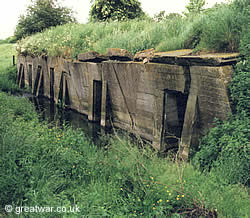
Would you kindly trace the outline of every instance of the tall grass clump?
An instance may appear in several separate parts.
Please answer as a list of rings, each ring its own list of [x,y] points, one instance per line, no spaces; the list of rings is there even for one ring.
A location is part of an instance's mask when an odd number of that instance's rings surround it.
[[[224,4],[218,5],[206,13],[201,25],[202,29],[201,34],[201,38],[199,46],[202,48],[205,48],[209,50],[220,51],[228,52],[239,51],[241,34],[245,26],[249,21],[249,2],[242,0],[236,0],[231,4]]]

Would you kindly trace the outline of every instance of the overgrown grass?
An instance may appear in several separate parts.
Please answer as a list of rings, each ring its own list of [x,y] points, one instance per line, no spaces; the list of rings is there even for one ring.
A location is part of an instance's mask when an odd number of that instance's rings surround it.
[[[105,53],[107,48],[121,48],[126,49],[133,54],[137,52],[145,49],[154,47],[155,48],[163,41],[170,37],[175,38],[175,34],[182,32],[185,25],[185,19],[180,19],[179,23],[155,23],[154,21],[147,19],[149,20],[133,20],[125,22],[95,23],[83,24],[69,24],[50,29],[41,34],[37,34],[22,40],[19,45],[18,52],[29,53],[33,53],[37,55],[46,54],[53,56],[75,57],[80,53],[94,50],[101,53]],[[168,50],[181,48],[181,46],[170,45]],[[164,49],[166,49],[165,45]]]
[[[4,73],[5,68],[9,66],[12,66],[13,62],[12,61],[12,56],[16,54],[15,45],[16,44],[2,43],[4,44],[0,44],[0,74]]]
[[[7,96],[6,94],[0,93],[0,143],[1,147],[0,166],[0,207],[4,215],[4,205],[23,206],[45,206],[50,205],[54,207],[61,206],[69,207],[76,205],[80,208],[80,212],[75,214],[66,214],[48,213],[36,214],[37,217],[52,217],[73,216],[77,217],[84,215],[93,217],[104,216],[119,216],[123,217],[134,216],[150,217],[155,216],[177,216],[183,214],[209,217],[217,213],[222,217],[244,217],[249,211],[249,200],[246,190],[238,185],[224,186],[212,175],[203,175],[197,171],[189,163],[175,162],[168,159],[159,158],[157,153],[151,150],[149,146],[139,148],[127,140],[116,137],[105,139],[106,143],[103,148],[98,148],[91,143],[80,130],[73,130],[65,125],[63,130],[56,127],[48,128],[47,124],[39,123],[34,107],[26,99]]]
[[[108,48],[121,48],[126,49],[133,54],[144,49],[154,48],[158,51],[166,51],[178,49],[188,48],[200,50],[215,51],[239,51],[239,40],[243,25],[246,23],[247,10],[242,11],[243,6],[249,5],[245,0],[236,0],[230,4],[224,4],[218,5],[212,9],[207,10],[201,14],[184,17],[178,16],[173,19],[166,19],[156,23],[153,19],[137,20],[133,20],[122,22],[91,23],[85,24],[69,24],[52,28],[41,33],[25,38],[19,42],[18,53],[40,55],[61,56],[69,58],[76,58],[79,53],[94,50],[101,53],[105,53]],[[237,5],[241,5],[239,8]]]
[[[0,90],[6,92],[15,93],[20,91],[20,89],[16,83],[17,66],[13,66],[13,62],[12,56],[16,54],[15,47],[15,46],[16,45],[7,43],[8,44],[0,44],[0,52],[1,50],[0,57]]]

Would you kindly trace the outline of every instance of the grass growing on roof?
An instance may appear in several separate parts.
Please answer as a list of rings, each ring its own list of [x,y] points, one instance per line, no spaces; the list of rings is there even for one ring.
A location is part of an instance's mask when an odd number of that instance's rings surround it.
[[[68,24],[51,28],[41,33],[35,34],[20,41],[18,45],[18,53],[39,55],[60,56],[68,58],[76,58],[77,54],[93,50],[104,54],[108,48],[119,48],[126,49],[133,54],[139,51],[147,49],[154,48],[158,51],[165,51],[188,48],[199,50],[222,52],[227,52],[238,51],[239,47],[239,40],[242,29],[246,22],[246,10],[242,11],[242,7],[247,4],[244,0],[235,0],[233,3],[216,5],[214,8],[205,10],[205,12],[196,15],[180,16],[173,18],[166,18],[160,22],[156,22],[150,18],[142,20],[137,19],[120,22],[111,22],[80,24]]]
[[[18,52],[39,55],[43,55],[71,57],[75,58],[80,53],[93,50],[104,54],[108,48],[121,48],[126,49],[133,54],[139,51],[150,48],[155,48],[159,45],[159,51],[163,50],[170,50],[183,48],[184,44],[182,35],[181,35],[185,28],[187,22],[183,19],[176,20],[175,22],[155,23],[154,21],[147,19],[149,20],[134,20],[123,22],[97,23],[79,24],[69,24],[50,29],[42,33],[31,36],[24,39],[19,43]],[[172,41],[172,44],[167,46],[166,45],[162,46],[161,41]],[[180,42],[176,43],[176,38],[180,39]]]

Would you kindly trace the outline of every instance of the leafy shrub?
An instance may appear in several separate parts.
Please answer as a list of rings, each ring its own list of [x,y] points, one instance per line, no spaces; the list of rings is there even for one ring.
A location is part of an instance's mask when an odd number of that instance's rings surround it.
[[[217,173],[218,178],[223,178],[223,181],[229,184],[241,183],[247,185],[249,182],[248,170],[249,168],[249,154],[250,150],[248,145],[250,132],[248,128],[249,124],[249,118],[239,116],[235,118],[233,115],[230,119],[221,123],[219,122],[216,123],[216,127],[212,128],[207,135],[202,138],[200,145],[200,151],[196,153],[195,157],[193,161],[196,166],[198,166],[201,171],[206,172],[212,171]]]
[[[233,108],[234,108],[234,112],[240,114],[248,116],[250,113],[250,103],[249,99],[250,93],[250,79],[249,75],[250,67],[250,48],[249,44],[250,36],[249,32],[250,34],[249,28],[242,33],[242,36],[240,50],[241,58],[238,63],[237,63],[232,82],[230,86],[230,90]]]

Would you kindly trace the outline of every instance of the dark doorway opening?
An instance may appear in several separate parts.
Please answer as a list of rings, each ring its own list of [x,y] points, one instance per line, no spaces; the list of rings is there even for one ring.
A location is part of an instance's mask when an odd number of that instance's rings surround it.
[[[23,64],[21,68],[20,79],[20,88],[24,88],[25,86],[25,77],[24,68]]]
[[[188,96],[188,94],[184,94],[181,92],[166,89],[165,91],[164,89],[163,111],[163,121],[162,138],[162,142],[167,150],[173,148],[178,148],[179,142],[181,138],[182,131],[184,122],[186,108]]]
[[[28,66],[28,83],[30,88],[32,88],[32,66],[30,63]]]
[[[93,83],[93,121],[100,122],[101,118],[101,108],[102,92],[102,81],[98,81],[94,80]]]
[[[66,106],[70,106],[70,101],[68,87],[68,83],[66,79],[65,81],[65,104]]]
[[[50,98],[53,102],[54,100],[54,85],[55,81],[54,74],[54,68],[50,68]]]
[[[59,89],[59,93],[58,100],[60,104],[64,104],[64,75],[62,74],[64,74],[62,71],[60,82]]]

